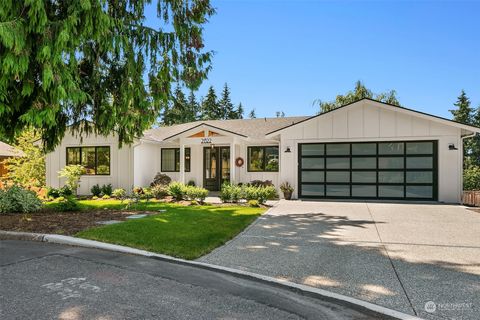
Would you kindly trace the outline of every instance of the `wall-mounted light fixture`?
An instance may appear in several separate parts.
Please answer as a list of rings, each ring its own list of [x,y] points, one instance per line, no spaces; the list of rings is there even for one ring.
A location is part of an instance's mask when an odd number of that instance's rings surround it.
[[[291,153],[291,150],[289,146],[287,146],[286,150],[283,152],[287,153]]]
[[[452,142],[451,144],[449,144],[448,148],[449,146],[449,150],[458,150],[457,146],[456,148],[455,146]]]

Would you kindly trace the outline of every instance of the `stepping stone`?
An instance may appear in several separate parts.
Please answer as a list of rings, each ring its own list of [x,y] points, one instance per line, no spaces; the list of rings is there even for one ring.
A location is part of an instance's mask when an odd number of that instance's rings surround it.
[[[100,221],[96,222],[96,224],[105,225],[110,225],[120,223],[124,221],[113,220],[109,220],[107,221]]]
[[[163,213],[167,211],[166,209],[160,209],[157,211]]]
[[[125,218],[130,219],[134,219],[143,218],[147,216],[147,214],[134,214],[136,215],[131,215]]]

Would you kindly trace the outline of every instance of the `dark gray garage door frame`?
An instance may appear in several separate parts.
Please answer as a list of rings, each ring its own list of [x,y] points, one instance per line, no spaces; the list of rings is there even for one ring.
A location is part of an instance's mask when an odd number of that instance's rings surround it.
[[[438,140],[411,140],[409,141],[381,141],[339,142],[325,143],[321,142],[303,143],[298,143],[298,198],[361,199],[408,200],[431,200],[436,201],[438,197]]]

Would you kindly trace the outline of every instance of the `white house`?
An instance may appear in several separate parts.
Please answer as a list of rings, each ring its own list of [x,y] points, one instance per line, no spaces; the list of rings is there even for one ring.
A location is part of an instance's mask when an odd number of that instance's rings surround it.
[[[131,145],[118,148],[117,138],[113,135],[106,137],[91,135],[83,138],[67,135],[55,151],[47,155],[47,185],[59,188],[64,182],[58,178],[58,171],[67,164],[83,164],[87,169],[87,175],[82,177],[79,194],[89,194],[92,185],[112,183],[113,187],[129,190],[134,186],[148,186],[157,172],[163,172],[175,180],[186,182],[192,181],[210,190],[219,190],[222,182],[245,183],[254,180],[270,180],[278,187],[280,183],[287,182],[294,185],[294,198],[347,198],[370,199],[421,200],[460,203],[462,190],[462,140],[480,132],[480,128],[466,125],[428,114],[367,99],[363,99],[325,113],[310,117],[297,117],[201,121],[148,130]]]

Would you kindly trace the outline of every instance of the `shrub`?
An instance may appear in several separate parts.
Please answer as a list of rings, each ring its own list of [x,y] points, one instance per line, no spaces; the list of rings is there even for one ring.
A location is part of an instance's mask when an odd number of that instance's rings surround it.
[[[108,195],[106,194],[102,196],[102,199],[105,200],[112,198]]]
[[[143,188],[143,193],[142,197],[143,199],[147,199],[147,200],[152,198],[154,197],[151,188]]]
[[[190,203],[190,205],[195,206],[195,205],[199,205],[199,202],[195,200],[192,200]]]
[[[93,196],[95,196],[99,197],[101,194],[102,193],[101,188],[98,184],[96,184],[92,186],[90,190]]]
[[[187,184],[187,186],[196,186],[196,184],[194,180],[189,180]]]
[[[154,178],[153,182],[149,185],[152,187],[156,185],[168,186],[172,181],[172,180],[168,175],[160,173],[157,173]]]
[[[264,180],[266,181],[258,180],[254,180],[249,183],[252,186],[258,187],[262,187],[273,186],[273,184],[271,180]]]
[[[66,197],[71,196],[73,195],[73,191],[67,186],[66,185],[59,189],[60,192],[60,196]]]
[[[179,182],[173,181],[175,182],[171,182],[168,186],[168,193],[178,201],[182,200],[185,195],[185,189],[186,189],[184,184]]]
[[[56,200],[56,204],[57,203],[55,207],[57,211],[64,212],[77,211],[79,210],[79,206],[78,201],[72,196],[68,196],[70,197],[61,197],[57,199]]]
[[[142,187],[134,187],[132,190],[132,195],[136,196],[140,196],[143,195],[144,192]]]
[[[18,212],[23,213],[27,213],[36,211],[41,208],[42,204],[34,192],[29,190],[26,190],[16,185],[14,185],[4,190],[0,190],[0,213]]]
[[[113,191],[112,191],[113,189],[111,184],[106,184],[108,185],[103,185],[101,188],[101,192],[104,196],[105,195],[111,196]]]
[[[60,197],[60,189],[55,188],[51,187],[48,187],[47,190],[47,197],[50,198],[56,198]]]
[[[221,190],[220,197],[223,202],[237,202],[241,199],[250,200],[256,200],[262,204],[267,200],[273,199],[277,197],[277,193],[274,186],[265,186],[243,185],[232,185],[228,183],[223,183]]]
[[[237,203],[240,199],[244,198],[244,194],[243,189],[241,185],[233,185],[227,182],[225,182],[222,186],[220,194],[220,199],[224,202],[232,202]]]
[[[94,196],[93,195],[92,200],[97,200],[100,198],[98,196]]]
[[[258,200],[249,200],[248,203],[249,206],[252,207],[259,207],[259,205],[260,205]]]
[[[205,189],[200,187],[192,186],[186,186],[184,189],[185,194],[189,200],[197,200],[201,203],[203,203],[205,199],[208,195],[208,190]]]
[[[157,199],[162,199],[166,197],[169,194],[167,186],[161,185],[156,185],[151,188],[152,196]]]
[[[118,189],[113,190],[112,195],[114,198],[118,199],[122,199],[126,198],[126,190],[122,188],[118,188]]]
[[[60,172],[59,170],[59,177],[65,177],[66,181],[65,185],[69,187],[69,189],[75,192],[75,194],[78,188],[81,175],[85,174],[86,171],[84,167],[80,165],[69,165],[64,167]]]
[[[480,167],[478,166],[472,165],[465,169],[464,168],[463,176],[464,190],[480,190]]]

